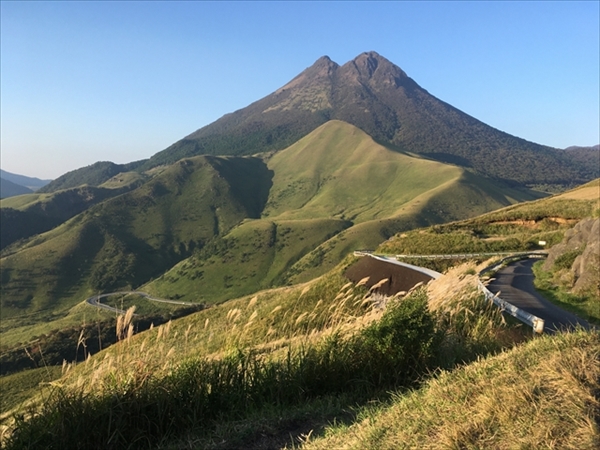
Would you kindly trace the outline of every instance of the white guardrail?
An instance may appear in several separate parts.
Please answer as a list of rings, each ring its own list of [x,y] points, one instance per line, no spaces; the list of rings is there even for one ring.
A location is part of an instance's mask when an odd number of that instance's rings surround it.
[[[375,254],[370,251],[355,251],[354,256],[369,256],[382,261],[407,267],[429,275],[436,280],[441,274],[432,270],[400,262],[395,259],[400,257],[420,259],[449,259],[468,258],[484,256],[495,256],[510,255],[497,263],[482,270],[478,275],[480,278],[484,272],[494,272],[500,269],[504,263],[508,260],[528,258],[539,258],[544,257],[548,254],[544,251],[508,253],[488,253],[466,254],[440,255],[385,255]],[[532,327],[535,333],[543,333],[545,323],[544,320],[519,308],[504,300],[487,289],[487,288],[479,278],[478,283],[479,289],[484,293],[485,297],[499,307],[502,311],[507,313],[524,323]]]
[[[542,333],[544,329],[545,324],[544,320],[532,314],[526,312],[490,292],[480,279],[478,282],[480,290],[484,293],[485,297],[496,305],[504,312],[508,313],[522,322],[532,327],[535,333]]]

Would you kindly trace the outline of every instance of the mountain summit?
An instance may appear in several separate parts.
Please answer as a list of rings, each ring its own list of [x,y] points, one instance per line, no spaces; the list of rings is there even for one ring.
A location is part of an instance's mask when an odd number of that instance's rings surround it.
[[[347,122],[361,129],[380,142],[393,145],[400,151],[421,154],[429,158],[471,168],[485,175],[524,184],[568,185],[587,181],[600,175],[598,169],[569,157],[568,153],[517,138],[487,125],[429,94],[397,66],[376,52],[365,52],[341,66],[326,56],[320,58],[288,83],[271,94],[196,131],[153,156],[143,167],[149,168],[199,154],[228,155],[247,155],[284,149],[326,122],[334,119]]]

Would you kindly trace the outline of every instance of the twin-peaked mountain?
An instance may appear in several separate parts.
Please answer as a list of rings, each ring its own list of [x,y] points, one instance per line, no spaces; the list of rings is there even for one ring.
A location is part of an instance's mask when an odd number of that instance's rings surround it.
[[[586,160],[581,161],[562,151],[523,140],[493,128],[464,113],[431,95],[391,62],[374,52],[368,52],[341,66],[324,56],[284,86],[267,96],[198,130],[155,155],[145,164],[146,168],[201,154],[228,155],[247,155],[285,148],[329,120],[335,119],[347,122],[359,128],[380,142],[393,145],[397,150],[418,154],[434,159],[473,169],[482,174],[527,185],[570,185],[582,183],[599,176],[600,169]]]

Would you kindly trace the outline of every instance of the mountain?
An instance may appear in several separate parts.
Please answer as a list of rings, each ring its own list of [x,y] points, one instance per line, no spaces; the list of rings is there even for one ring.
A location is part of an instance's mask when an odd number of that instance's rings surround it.
[[[344,121],[358,127],[378,141],[391,145],[397,150],[422,155],[429,158],[462,166],[494,178],[527,185],[573,186],[600,176],[600,169],[573,158],[567,152],[533,143],[494,129],[431,95],[398,67],[375,52],[366,52],[341,66],[324,56],[280,89],[244,108],[227,115],[187,136],[149,159],[141,168],[147,169],[158,165],[172,163],[182,158],[202,154],[225,155],[247,155],[269,151],[279,151],[295,142],[329,120],[335,119]]]
[[[0,198],[6,198],[34,192],[32,190],[24,186],[15,183],[8,180],[4,178],[0,178]]]
[[[0,169],[0,178],[11,182],[28,188],[32,191],[34,191],[44,186],[53,180],[43,180],[38,178],[25,176],[8,172],[4,170]]]

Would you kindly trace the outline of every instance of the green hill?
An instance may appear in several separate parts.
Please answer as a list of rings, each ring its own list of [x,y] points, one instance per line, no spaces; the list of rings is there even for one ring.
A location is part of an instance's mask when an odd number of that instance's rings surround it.
[[[161,274],[202,246],[216,235],[225,233],[244,218],[253,216],[265,197],[269,180],[267,168],[257,158],[228,158],[199,157],[177,163],[133,191],[107,200],[90,208],[49,232],[27,239],[1,259],[1,302],[3,318],[24,317],[23,326],[59,318],[65,315],[69,308],[94,293],[136,287]],[[257,175],[240,185],[243,180],[235,176],[240,172]],[[17,333],[15,324],[11,322],[10,333]],[[3,342],[7,338],[3,320]]]
[[[335,267],[346,255],[357,249],[375,247],[398,231],[469,217],[518,201],[534,198],[535,194],[503,186],[454,166],[401,154],[382,146],[356,127],[340,121],[329,121],[292,146],[267,158],[267,167],[273,173],[272,184],[262,214],[262,220],[245,222],[144,288],[160,296],[175,296],[190,301],[214,302],[249,294],[263,288],[312,279]]]
[[[110,179],[116,175],[134,170],[141,166],[146,161],[138,161],[125,164],[116,164],[109,161],[101,161],[85,167],[68,172],[39,189],[38,192],[43,193],[50,193],[65,189],[76,187],[83,185],[98,186]]]
[[[48,231],[92,206],[112,197],[116,196],[135,188],[141,184],[141,177],[138,173],[134,178],[124,183],[109,185],[111,188],[103,187],[83,186],[62,190],[47,194],[37,193],[4,199],[0,203],[0,216],[2,223],[2,227],[0,231],[0,249],[3,249],[15,241]]]

